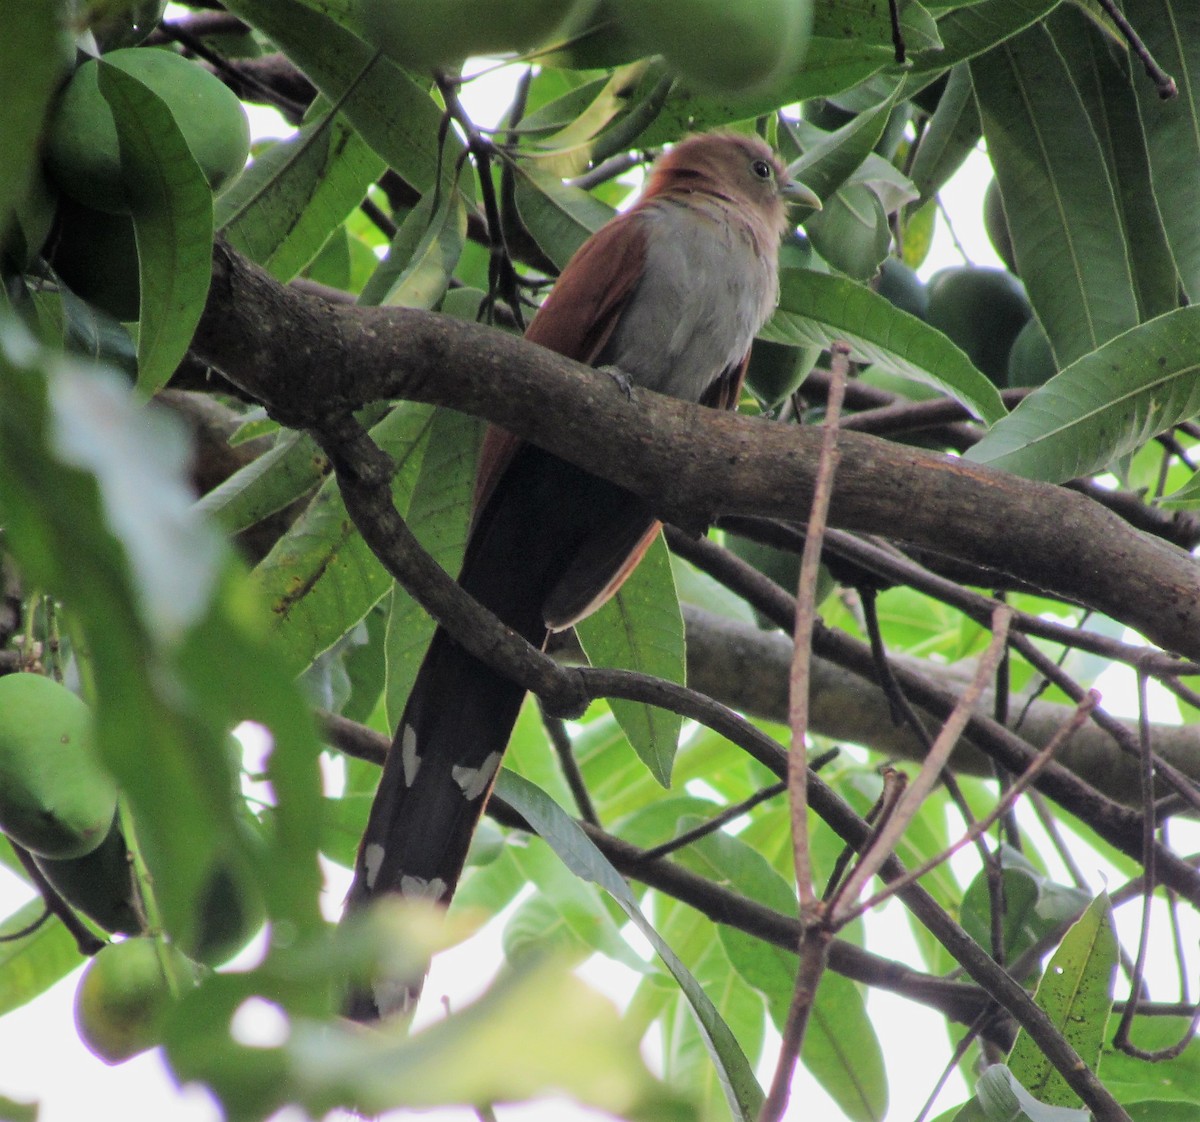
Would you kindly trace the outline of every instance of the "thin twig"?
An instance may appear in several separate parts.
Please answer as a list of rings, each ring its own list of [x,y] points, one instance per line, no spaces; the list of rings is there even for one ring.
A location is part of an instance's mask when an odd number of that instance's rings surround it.
[[[788,783],[794,858],[802,918],[820,903],[813,887],[808,831],[807,768],[805,740],[808,724],[811,660],[811,639],[816,613],[816,592],[822,543],[839,455],[837,444],[838,422],[842,406],[849,351],[845,345],[840,343],[833,346],[833,378],[830,386],[820,455],[799,575],[794,628],[794,651],[789,683],[789,725],[791,732],[791,750],[789,754]]]
[[[994,674],[1008,638],[1008,626],[1012,611],[1006,606],[998,606],[993,615],[993,639],[979,662],[971,682],[963,692],[938,735],[918,775],[909,785],[888,825],[848,878],[844,887],[832,903],[832,921],[839,925],[843,910],[853,910],[853,902],[893,850],[922,803],[935,784],[982,694]],[[843,908],[841,901],[851,902]]]
[[[1165,100],[1176,97],[1178,92],[1175,81],[1163,71],[1151,54],[1140,37],[1113,0],[1099,0],[1100,5],[1127,41],[1135,54],[1142,63],[1147,74],[1154,83],[1159,97]]]
[[[1027,769],[1015,779],[1005,794],[988,814],[974,823],[966,833],[942,852],[912,869],[896,880],[889,882],[883,890],[864,900],[840,910],[838,917],[839,925],[849,922],[886,900],[907,884],[914,882],[943,863],[964,847],[980,837],[1007,811],[1032,783],[1043,767],[1085,722],[1091,709],[1099,701],[1099,693],[1091,690],[1066,723],[1038,753]]]
[[[838,426],[849,363],[849,347],[839,342],[832,345],[832,378],[823,428],[823,436],[799,574],[794,633],[794,652],[789,681],[789,725],[791,732],[787,784],[801,924],[803,928],[797,976],[772,1084],[759,1116],[759,1122],[774,1122],[781,1117],[788,1101],[791,1079],[800,1053],[813,1000],[827,960],[830,935],[823,923],[824,906],[814,891],[808,827],[808,770],[806,746],[812,654],[811,641],[816,615],[816,596],[822,544],[839,459]]]

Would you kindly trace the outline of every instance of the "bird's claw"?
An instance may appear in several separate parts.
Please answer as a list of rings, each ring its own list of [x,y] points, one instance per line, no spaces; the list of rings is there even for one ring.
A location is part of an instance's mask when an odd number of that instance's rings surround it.
[[[627,373],[615,365],[606,365],[598,368],[602,372],[609,376],[615,383],[629,402],[633,402],[633,381]]]

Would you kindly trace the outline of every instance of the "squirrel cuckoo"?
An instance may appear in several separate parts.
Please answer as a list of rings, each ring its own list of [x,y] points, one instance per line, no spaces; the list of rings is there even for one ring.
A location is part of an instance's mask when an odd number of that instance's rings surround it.
[[[618,370],[639,387],[720,408],[735,407],[753,339],[778,299],[777,256],[789,196],[820,207],[810,191],[792,182],[771,149],[757,137],[707,133],[681,141],[658,161],[637,204],[592,235],[572,257],[526,332],[526,338],[577,361]],[[640,560],[660,526],[646,500],[494,427],[485,438],[476,488],[476,509],[459,581],[464,589],[532,644],[542,647],[551,631],[568,627],[609,598]],[[470,840],[491,788],[525,694],[522,687],[468,653],[439,627],[420,668],[390,749],[357,858],[346,910],[357,910],[386,892],[448,902],[460,875]],[[408,1009],[421,987],[421,978],[383,979],[349,997],[347,1015],[365,1021]]]

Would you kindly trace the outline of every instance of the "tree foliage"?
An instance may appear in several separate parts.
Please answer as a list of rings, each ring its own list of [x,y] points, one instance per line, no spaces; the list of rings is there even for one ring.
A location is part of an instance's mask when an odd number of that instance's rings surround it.
[[[290,1103],[308,1113],[502,1102],[558,1092],[627,1119],[759,1118],[779,1037],[805,1021],[800,1059],[850,1120],[886,1117],[885,1047],[864,1001],[870,986],[894,991],[944,1016],[946,1052],[973,1090],[944,1119],[1183,1118],[1200,1108],[1185,956],[1144,985],[1145,962],[1173,962],[1172,924],[1195,922],[1200,876],[1167,827],[1200,808],[1200,567],[1196,566],[1200,240],[1200,15],[1186,0],[899,0],[781,0],[756,8],[697,0],[496,3],[492,0],[235,0],[189,7],[98,0],[0,13],[6,165],[0,173],[0,673],[31,669],[65,679],[90,705],[96,756],[121,791],[110,837],[79,866],[5,844],[0,859],[40,895],[0,925],[0,1012],[27,1004],[115,937],[149,940],[138,984],[163,989],[151,1018],[92,983],[80,1025],[125,1016],[110,1038],[160,1044],[173,1075],[208,1086],[230,1119],[259,1119]],[[636,390],[522,342],[519,327],[575,248],[631,198],[647,160],[690,130],[757,130],[824,202],[783,245],[780,306],[757,340],[740,413],[726,416]],[[388,741],[436,619],[532,689],[449,920],[400,904],[338,928],[323,908],[321,859],[349,866]],[[456,588],[482,421],[497,423],[649,498],[669,528],[618,597],[544,655],[513,639]],[[361,1032],[339,1020],[339,992],[378,962],[423,958],[503,911],[506,965],[480,1000],[418,1032]],[[982,142],[993,165],[989,229],[1008,270],[955,269],[918,281],[945,183]],[[508,70],[512,98],[496,130],[479,127],[463,104],[462,60],[483,53]],[[809,673],[807,806],[787,786],[790,673]],[[295,129],[221,168],[242,121],[227,95],[277,108]],[[622,1013],[571,973],[592,954],[628,966],[637,982]],[[817,479],[834,468],[820,575],[797,576]],[[1135,681],[1140,720],[1117,719],[1087,691],[1114,667]],[[171,52],[200,84],[196,102],[154,85],[144,52]],[[867,941],[905,915],[921,958],[899,964]],[[248,1042],[235,1018],[266,1002],[287,1022],[279,1041]],[[946,768],[919,768],[955,710],[966,726]],[[1152,909],[1141,939],[1119,948],[1113,909]],[[67,126],[65,93],[89,66],[85,124]],[[270,736],[262,767],[229,734],[248,721]],[[792,652],[798,605],[815,595],[820,618]],[[845,879],[893,898],[860,915]],[[808,870],[794,865],[794,819],[809,822]],[[853,858],[906,821],[892,852]],[[909,808],[900,771],[932,793]],[[653,1073],[638,1051],[649,1035],[663,1056]]]

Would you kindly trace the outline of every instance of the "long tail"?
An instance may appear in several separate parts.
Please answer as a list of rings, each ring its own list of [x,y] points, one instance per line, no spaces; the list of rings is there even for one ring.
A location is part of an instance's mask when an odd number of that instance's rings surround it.
[[[357,859],[346,911],[358,910],[382,894],[395,893],[448,903],[456,887],[475,826],[484,808],[524,697],[524,689],[471,655],[439,628],[418,674],[387,759]],[[645,504],[627,492],[531,446],[523,446],[515,455],[476,520],[459,580],[465,590],[531,643],[542,647],[548,634],[547,611],[557,626],[571,621],[559,617],[589,606],[615,587],[614,580],[628,571],[630,558],[645,546],[657,525]],[[408,1009],[419,994],[423,978],[381,979],[371,989],[350,995],[347,1015],[364,1022]]]

